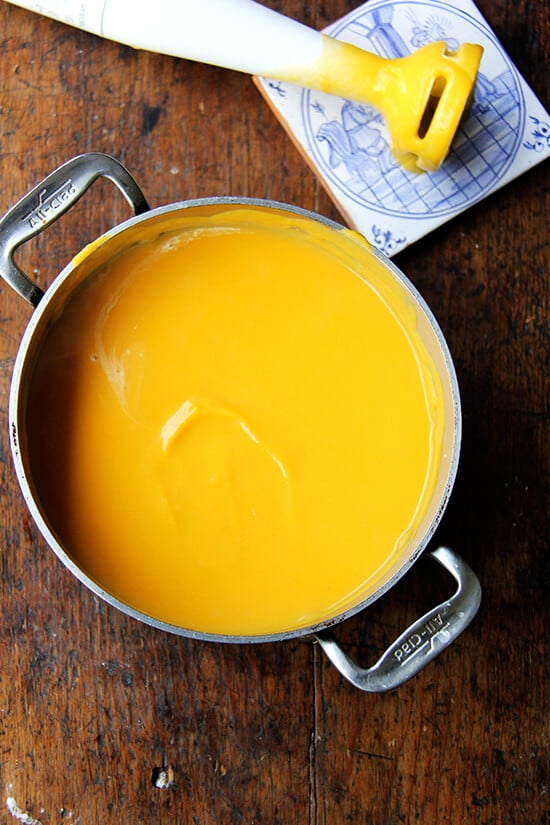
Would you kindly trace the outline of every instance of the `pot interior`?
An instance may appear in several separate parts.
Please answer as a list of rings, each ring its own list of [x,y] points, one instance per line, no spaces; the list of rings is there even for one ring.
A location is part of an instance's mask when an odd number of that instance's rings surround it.
[[[21,345],[12,383],[11,417],[15,465],[28,506],[50,546],[79,579],[106,600],[138,618],[174,632],[222,640],[263,640],[304,634],[346,618],[379,596],[400,577],[425,547],[440,518],[454,481],[460,441],[460,411],[457,383],[447,345],[427,305],[403,275],[355,234],[315,215],[264,202],[227,200],[177,204],[125,222],[83,250],[53,283],[32,318]]]

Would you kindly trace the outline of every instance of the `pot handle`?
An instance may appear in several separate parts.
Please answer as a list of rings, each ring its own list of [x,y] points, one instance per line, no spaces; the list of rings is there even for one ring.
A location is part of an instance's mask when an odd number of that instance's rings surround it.
[[[469,566],[453,551],[446,547],[440,547],[426,554],[441,564],[456,580],[458,587],[453,596],[424,615],[404,631],[385,652],[375,665],[370,668],[362,668],[342,650],[329,630],[317,633],[316,637],[327,656],[344,677],[356,687],[367,692],[383,692],[397,687],[416,674],[457,638],[475,616],[481,602],[481,589],[479,581]]]
[[[149,211],[149,206],[140,188],[125,167],[116,159],[101,153],[86,153],[72,158],[52,172],[21,199],[0,219],[0,275],[26,300],[36,307],[44,293],[22,270],[14,261],[13,254],[21,244],[39,234],[74,205],[98,177],[108,178],[117,186],[137,214]]]

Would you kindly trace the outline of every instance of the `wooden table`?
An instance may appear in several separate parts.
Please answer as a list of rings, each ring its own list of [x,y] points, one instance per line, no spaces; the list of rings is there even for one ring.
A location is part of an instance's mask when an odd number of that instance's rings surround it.
[[[243,647],[199,643],[151,629],[99,601],[73,578],[43,542],[20,497],[10,456],[7,421],[9,383],[17,347],[32,310],[5,285],[0,286],[0,509],[0,823],[22,822],[49,825],[124,825],[180,823],[184,825],[317,825],[425,823],[537,825],[548,822],[548,688],[544,657],[548,623],[548,409],[549,167],[542,164],[400,254],[396,261],[423,293],[442,326],[455,360],[463,399],[464,433],[461,465],[451,502],[436,538],[458,550],[479,574],[485,596],[478,617],[457,642],[409,683],[385,695],[365,694],[348,685],[316,646],[303,640]],[[142,185],[153,206],[208,195],[258,196],[290,202],[339,219],[336,211],[248,77],[107,42],[1,2],[0,9],[0,208],[2,212],[59,163],[83,151],[105,151],[124,161]],[[362,661],[371,665],[390,641],[426,607],[452,589],[422,560],[387,596],[338,628],[338,638]],[[109,182],[99,182],[70,214],[20,252],[21,265],[43,286],[84,243],[129,214]],[[543,0],[478,4],[523,75],[548,108],[549,16]],[[319,29],[354,7],[343,0],[305,3],[272,0],[272,6]]]

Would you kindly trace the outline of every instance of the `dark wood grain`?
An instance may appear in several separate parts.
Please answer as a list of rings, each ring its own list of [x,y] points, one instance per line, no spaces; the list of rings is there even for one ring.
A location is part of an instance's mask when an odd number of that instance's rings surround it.
[[[548,164],[536,168],[402,253],[397,261],[423,293],[444,330],[456,362],[463,402],[464,440],[458,480],[438,537],[458,549],[480,575],[485,599],[474,623],[449,650],[406,686],[385,695],[364,695],[345,683],[316,646],[306,641],[254,646],[220,646],[189,641],[148,628],[100,602],[69,574],[41,539],[21,500],[9,452],[7,409],[11,369],[30,310],[6,285],[0,285],[0,823],[16,823],[7,798],[43,825],[221,825],[398,825],[402,823],[533,825],[548,823],[548,683],[545,655],[548,625],[548,555],[549,189]],[[249,80],[240,74],[128,49],[1,3],[0,8],[0,212],[67,157],[90,150],[112,153],[130,167],[153,206],[191,197],[223,194],[262,197],[294,203],[338,219],[334,207]],[[338,629],[339,638],[359,658],[371,664],[383,649],[445,586],[422,561],[388,595]],[[128,214],[126,206],[109,183],[100,183],[52,230],[20,251],[20,262],[44,286],[77,249]],[[479,6],[533,89],[548,108],[549,14],[543,0],[483,2]],[[354,6],[343,0],[307,3],[283,0],[270,5],[313,26],[322,27]],[[156,787],[160,770],[165,769],[169,787]]]

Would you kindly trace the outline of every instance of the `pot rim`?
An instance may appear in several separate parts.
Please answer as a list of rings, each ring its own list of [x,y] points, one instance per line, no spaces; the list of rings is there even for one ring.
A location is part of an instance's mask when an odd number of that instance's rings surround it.
[[[19,422],[21,390],[28,351],[37,329],[62,285],[71,277],[86,253],[87,246],[73,258],[50,283],[29,321],[20,342],[13,369],[9,400],[9,422],[11,449],[18,482],[25,502],[42,536],[61,562],[77,579],[102,600],[132,618],[157,629],[195,640],[226,643],[261,643],[274,642],[315,635],[352,617],[383,596],[404,576],[426,548],[438,526],[451,494],[457,474],[462,434],[462,419],[459,386],[450,350],[439,324],[427,303],[415,286],[397,266],[377,249],[371,246],[371,251],[407,291],[415,304],[424,314],[441,350],[447,371],[451,391],[453,411],[453,442],[448,472],[435,514],[421,538],[412,542],[415,548],[404,556],[396,570],[376,590],[356,604],[335,616],[310,626],[257,635],[219,634],[193,630],[159,620],[132,607],[107,591],[93,579],[73,560],[54,535],[42,514],[29,483],[19,443]],[[316,221],[336,231],[349,230],[344,225],[311,210],[269,199],[223,196],[193,199],[171,203],[131,217],[102,234],[92,244],[102,246],[116,236],[139,224],[164,215],[190,208],[206,206],[247,206],[278,210]]]

